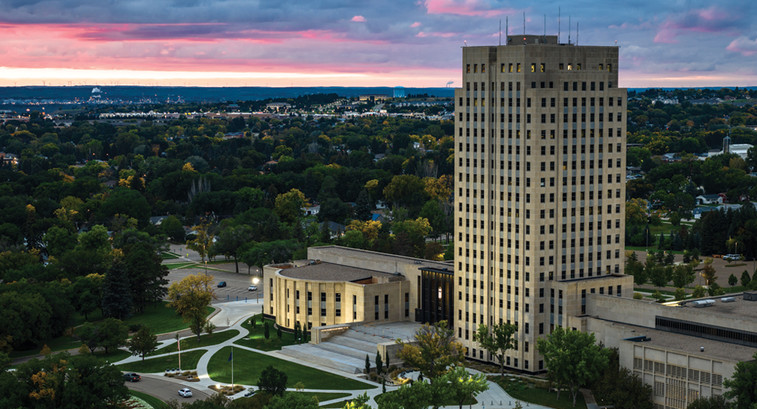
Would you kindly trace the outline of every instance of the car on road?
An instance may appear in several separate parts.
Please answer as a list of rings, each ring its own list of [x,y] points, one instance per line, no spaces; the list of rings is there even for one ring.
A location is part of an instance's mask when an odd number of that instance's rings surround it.
[[[741,259],[741,258],[740,254],[725,254],[727,255],[723,256],[723,260],[728,261],[737,261]]]
[[[243,397],[250,397],[254,396],[257,392],[258,391],[251,388],[250,388],[244,393]]]
[[[178,391],[178,393],[179,395],[186,398],[192,397],[192,391],[188,388],[183,388]]]
[[[139,374],[135,373],[124,373],[123,376],[125,381],[133,382],[137,382],[141,380],[141,376]]]
[[[248,287],[248,291],[256,291],[258,290],[257,286],[253,285],[251,285]]]
[[[226,281],[220,281],[217,285],[218,288],[222,288],[227,286],[227,285]]]

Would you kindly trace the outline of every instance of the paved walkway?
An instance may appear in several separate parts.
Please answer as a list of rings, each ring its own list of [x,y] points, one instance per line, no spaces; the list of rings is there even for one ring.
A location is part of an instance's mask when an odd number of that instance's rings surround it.
[[[242,339],[249,334],[248,330],[242,327],[244,320],[262,311],[262,304],[246,303],[241,301],[213,305],[221,310],[210,320],[219,327],[224,326],[223,330],[215,331],[238,330],[239,334],[221,343],[211,346],[195,348],[208,350],[200,359],[196,369],[198,374],[199,382],[188,382],[176,379],[164,377],[162,372],[142,375],[152,378],[161,378],[174,383],[179,387],[185,386],[206,393],[211,393],[210,385],[218,385],[217,381],[211,379],[208,374],[208,364],[212,356],[224,347],[233,345],[235,349],[242,349],[270,356],[299,364],[303,362],[282,354],[278,351],[264,351],[234,344],[235,341]],[[469,409],[509,409],[515,406],[516,400],[510,396],[496,383],[489,381],[489,389],[477,396],[477,404],[469,405]],[[321,405],[339,402],[367,393],[370,399],[368,403],[374,408],[378,407],[374,398],[383,392],[379,384],[371,389],[353,391],[304,389],[305,392],[330,392],[349,393],[349,396],[321,402]],[[339,371],[318,365],[309,364],[308,366],[327,372],[336,374],[347,378],[366,382],[363,377],[353,374]],[[543,406],[521,402],[522,408],[539,409],[550,409]],[[115,364],[120,364],[142,360],[137,356],[131,356]],[[177,342],[174,336],[162,340],[161,347]],[[397,386],[387,385],[387,391],[396,390]],[[176,354],[176,352],[166,354],[151,356],[153,358]],[[234,399],[243,396],[244,391],[230,397]],[[257,389],[256,385],[243,385],[245,389],[250,388]],[[185,335],[181,332],[180,337],[194,336],[190,334]],[[481,373],[472,369],[468,370],[472,373]],[[457,404],[447,408],[457,408]],[[187,352],[195,349],[181,351]]]

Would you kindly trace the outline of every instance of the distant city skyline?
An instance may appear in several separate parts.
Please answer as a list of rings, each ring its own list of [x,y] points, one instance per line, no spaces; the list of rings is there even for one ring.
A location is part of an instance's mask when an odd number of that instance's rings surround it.
[[[239,86],[389,86],[428,87],[461,86],[460,47],[467,45],[498,45],[500,32],[504,43],[507,27],[511,35],[524,33],[531,34],[558,35],[558,11],[560,7],[560,41],[591,45],[620,45],[620,87],[757,86],[757,9],[752,0],[699,1],[563,2],[546,1],[533,5],[524,2],[477,0],[439,0],[360,2],[342,1],[289,2],[228,0],[209,1],[193,0],[120,0],[112,3],[99,0],[0,0],[0,85],[142,85]]]

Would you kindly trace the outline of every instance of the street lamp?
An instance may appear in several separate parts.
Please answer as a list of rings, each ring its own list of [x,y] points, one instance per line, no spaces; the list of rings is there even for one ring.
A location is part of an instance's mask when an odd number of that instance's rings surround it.
[[[261,280],[257,277],[254,277],[252,280],[253,285],[255,285],[257,287],[260,281]],[[256,290],[256,303],[258,303],[258,301],[260,294],[260,290],[259,288],[257,289]]]

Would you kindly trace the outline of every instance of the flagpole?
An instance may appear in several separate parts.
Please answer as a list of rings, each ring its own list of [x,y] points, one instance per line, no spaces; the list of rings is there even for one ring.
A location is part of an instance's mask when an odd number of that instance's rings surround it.
[[[234,385],[234,367],[233,362],[234,364],[233,349],[233,344],[231,347],[231,354],[232,358],[231,363],[231,369],[232,389],[233,391]]]

